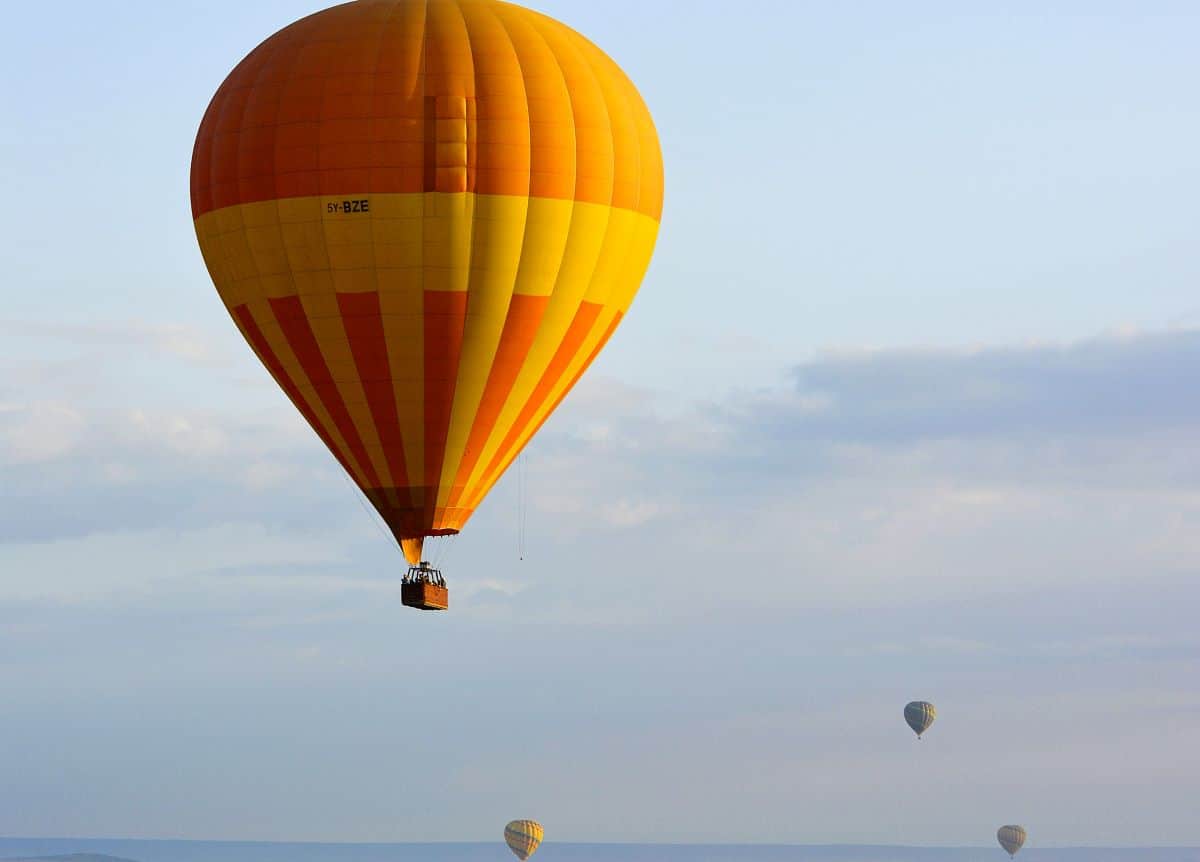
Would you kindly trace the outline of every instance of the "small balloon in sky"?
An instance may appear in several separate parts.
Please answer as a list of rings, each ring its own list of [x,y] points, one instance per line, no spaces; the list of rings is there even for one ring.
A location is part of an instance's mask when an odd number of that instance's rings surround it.
[[[1027,835],[1026,830],[1022,827],[1018,825],[1006,825],[999,828],[997,835],[997,840],[1006,852],[1012,857],[1020,850],[1025,842]]]
[[[917,735],[919,740],[924,732],[931,726],[936,717],[936,710],[933,704],[923,701],[915,701],[907,704],[904,709],[904,720]]]
[[[534,853],[544,838],[544,829],[538,822],[531,820],[514,820],[507,824],[504,831],[505,841],[511,851],[521,860],[526,860]]]

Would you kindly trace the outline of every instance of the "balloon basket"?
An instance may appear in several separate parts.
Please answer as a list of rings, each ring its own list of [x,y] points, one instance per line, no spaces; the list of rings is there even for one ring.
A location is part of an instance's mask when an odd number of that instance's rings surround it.
[[[402,582],[401,591],[402,605],[422,610],[448,610],[448,590],[440,571],[429,566],[428,562],[421,562],[418,566],[410,567]]]
[[[446,610],[448,606],[448,592],[447,588],[427,583],[410,583],[402,585],[401,596],[403,605],[422,610]]]

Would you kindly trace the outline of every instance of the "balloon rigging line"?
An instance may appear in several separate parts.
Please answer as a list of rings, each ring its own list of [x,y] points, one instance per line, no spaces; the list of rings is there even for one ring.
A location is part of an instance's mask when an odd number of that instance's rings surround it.
[[[524,470],[525,477],[523,485],[525,490],[522,513],[521,531],[522,539],[522,560],[524,554],[527,549],[527,527],[529,507],[529,472],[528,455],[523,452]]]
[[[527,474],[525,469],[526,461],[523,450],[518,457],[518,471],[520,492],[517,517],[518,517],[518,537],[519,559],[523,561],[525,544],[524,521],[524,513],[525,507]]]
[[[351,489],[352,494],[366,513],[368,518],[380,532],[391,546],[397,550],[401,550],[393,537],[389,535],[381,521],[382,517],[376,512],[368,506],[363,494],[359,488],[353,483],[347,473],[344,472],[340,473]]]
[[[456,533],[445,537],[444,546],[444,550],[440,557],[439,568],[443,565],[448,565],[453,552],[457,545],[456,539],[458,538],[458,534]]]
[[[520,453],[518,455],[514,467],[515,494],[514,519],[514,530],[517,549],[519,560],[521,556],[521,540],[520,527],[521,521],[520,516],[522,495],[521,490]]]
[[[519,561],[523,561],[526,541],[526,523],[528,486],[527,454],[523,451],[518,456],[516,466],[516,473],[518,494],[517,505],[517,540]]]

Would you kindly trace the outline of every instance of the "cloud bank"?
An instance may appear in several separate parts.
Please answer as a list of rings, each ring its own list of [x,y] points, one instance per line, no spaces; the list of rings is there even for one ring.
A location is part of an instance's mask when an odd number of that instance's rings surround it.
[[[1200,529],[1198,409],[1190,395],[1200,370],[1200,332],[1184,331],[1114,335],[1079,343],[957,350],[842,351],[822,354],[791,369],[787,388],[745,391],[685,408],[635,384],[588,378],[525,457],[525,500],[507,476],[462,536],[440,550],[455,595],[454,613],[435,618],[403,613],[394,595],[400,563],[324,450],[246,358],[216,362],[153,340],[142,346],[163,370],[218,380],[191,401],[131,397],[116,369],[63,358],[29,361],[0,388],[0,685],[24,695],[3,714],[20,756],[10,777],[60,762],[69,782],[0,782],[0,830],[382,840],[488,837],[482,825],[515,809],[543,811],[566,839],[970,842],[999,812],[1043,824],[1043,842],[1195,842],[1188,805],[1196,771],[1200,642],[1193,631]],[[939,738],[913,762],[898,707],[915,696],[939,703]],[[942,790],[937,810],[895,801],[914,767]],[[399,775],[417,776],[427,810],[381,811]],[[1104,805],[1134,787],[1145,804],[1118,814]],[[437,751],[397,728],[438,727]],[[82,812],[66,823],[56,798]],[[338,794],[307,786],[315,773]],[[46,387],[50,372],[73,385]],[[255,776],[230,789],[229,774]]]

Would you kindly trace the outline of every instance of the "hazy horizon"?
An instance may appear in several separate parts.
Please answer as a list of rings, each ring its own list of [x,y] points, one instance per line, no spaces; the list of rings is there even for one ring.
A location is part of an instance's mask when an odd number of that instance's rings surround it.
[[[111,862],[112,858],[138,862],[359,862],[403,862],[417,858],[431,862],[473,862],[505,858],[508,852],[499,839],[488,842],[327,843],[120,839],[28,839],[0,838],[0,858],[8,862],[23,862],[73,853],[103,851],[103,857],[85,862]],[[887,845],[686,844],[598,842],[547,842],[538,850],[539,858],[571,860],[575,862],[794,862],[974,862],[978,860],[1006,858],[1006,854],[996,846],[931,847]],[[1030,847],[1022,850],[1020,856],[1044,862],[1195,862],[1200,859],[1200,848],[1194,847]],[[7,848],[18,848],[26,857],[9,856]]]

